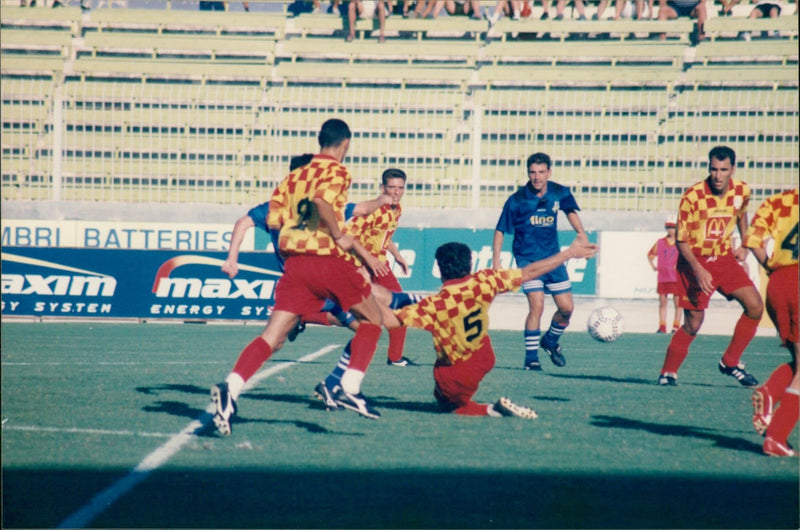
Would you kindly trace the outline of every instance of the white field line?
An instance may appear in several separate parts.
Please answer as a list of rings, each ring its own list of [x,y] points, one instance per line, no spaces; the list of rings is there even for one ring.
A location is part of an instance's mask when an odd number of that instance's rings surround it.
[[[107,509],[116,501],[130,491],[182,449],[197,433],[211,422],[214,410],[213,405],[209,405],[205,412],[155,450],[148,455],[124,477],[96,495],[85,505],[61,522],[58,528],[83,528]],[[329,345],[322,349],[307,355],[293,362],[283,363],[257,373],[247,383],[245,390],[255,385],[262,380],[294,365],[311,361],[341,347],[341,345]]]
[[[3,420],[3,431],[41,432],[46,433],[71,434],[105,435],[114,436],[139,437],[146,437],[169,438],[174,434],[149,432],[139,432],[127,430],[112,430],[100,429],[78,428],[46,427],[48,426],[6,425],[7,418]]]

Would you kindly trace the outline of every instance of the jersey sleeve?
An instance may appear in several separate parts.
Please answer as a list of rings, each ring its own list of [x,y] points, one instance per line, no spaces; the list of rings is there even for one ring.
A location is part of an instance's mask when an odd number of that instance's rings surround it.
[[[431,302],[426,299],[424,299],[416,304],[412,304],[395,311],[395,314],[404,326],[424,329],[430,332],[434,332],[434,320],[433,315],[436,313],[431,311]]]
[[[506,200],[496,226],[496,230],[506,234],[514,233],[514,216],[513,205],[514,201],[512,196]]]
[[[269,202],[266,202],[252,208],[248,211],[248,215],[253,221],[256,228],[259,228],[265,231],[268,231],[267,224],[267,219],[269,212]]]
[[[564,186],[564,196],[560,202],[560,209],[566,213],[581,211],[574,196],[571,191],[568,187]]]
[[[770,237],[770,228],[774,222],[772,203],[768,200],[761,205],[756,212],[746,233],[743,245],[748,248],[759,248],[764,247],[766,242]]]

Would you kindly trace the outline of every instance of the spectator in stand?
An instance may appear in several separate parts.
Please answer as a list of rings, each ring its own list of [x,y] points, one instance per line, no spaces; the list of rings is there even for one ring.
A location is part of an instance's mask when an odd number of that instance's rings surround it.
[[[628,4],[628,0],[616,0],[615,5],[615,11],[613,16],[613,20],[618,20],[622,18],[629,17],[638,20],[642,20],[646,18],[654,19],[654,6],[655,0],[647,0],[648,8],[647,17],[645,17],[645,0],[634,0],[633,6],[633,11],[626,12],[626,8]],[[598,6],[596,14],[591,17],[595,20],[602,19],[603,14],[608,4],[608,0],[601,0]]]
[[[357,18],[368,19],[372,19],[377,16],[379,23],[379,42],[385,42],[385,19],[391,12],[391,6],[387,4],[384,0],[374,1],[376,0],[348,0],[348,9],[349,33],[345,40],[352,43],[355,37],[355,26]]]
[[[577,18],[577,20],[585,20],[587,19],[585,11],[585,7],[584,0],[572,0],[573,8],[573,14],[576,10],[579,16],[575,17],[571,18]],[[558,0],[556,6],[556,15],[554,20],[564,20],[564,12],[567,5],[567,0]]]
[[[755,5],[748,16],[749,19],[770,18],[778,18],[782,11],[782,3],[774,0],[759,0]],[[730,14],[730,10],[734,5],[738,4],[740,0],[731,0],[727,5],[723,0],[723,14]],[[751,32],[740,32],[738,38],[749,41],[751,37]],[[768,34],[769,37],[777,37],[777,32],[771,30]],[[724,12],[727,6],[728,12]]]
[[[490,13],[488,9],[484,11],[484,15],[491,26],[495,25],[503,15],[510,16],[515,20],[519,20],[521,17],[521,11],[523,2],[515,0],[498,0],[495,5],[494,10]]]
[[[435,0],[437,1],[419,2],[418,5],[425,4],[424,10],[420,13],[415,12],[415,16],[422,18],[437,18],[441,13],[442,9],[445,9],[449,15],[454,16],[460,15],[469,16],[474,19],[480,19],[480,6],[478,0]]]
[[[694,0],[659,0],[659,7],[658,20],[668,20],[686,16],[697,20],[696,27],[696,40],[699,41],[705,38],[703,27],[707,17],[706,1]],[[666,40],[666,34],[660,34],[660,40]]]

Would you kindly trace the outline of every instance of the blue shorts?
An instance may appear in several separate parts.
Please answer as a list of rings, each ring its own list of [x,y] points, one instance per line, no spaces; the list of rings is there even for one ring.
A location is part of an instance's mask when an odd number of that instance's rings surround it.
[[[562,264],[555,269],[537,278],[527,281],[522,284],[522,292],[526,293],[539,291],[543,291],[547,294],[556,295],[571,292],[571,284],[567,270],[566,265]],[[527,264],[517,262],[520,269]]]

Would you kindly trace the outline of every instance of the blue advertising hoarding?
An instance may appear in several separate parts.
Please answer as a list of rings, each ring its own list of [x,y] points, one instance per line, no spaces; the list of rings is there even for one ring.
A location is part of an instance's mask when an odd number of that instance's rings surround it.
[[[280,275],[277,259],[271,251],[243,252],[239,254],[239,274],[232,280],[219,269],[228,255],[223,251],[201,251],[5,246],[2,251],[2,316],[74,317],[203,320],[265,320],[274,301],[274,287]],[[405,276],[395,263],[393,269],[405,291],[436,292],[441,284],[434,257],[437,246],[450,241],[461,241],[473,248],[473,271],[491,267],[493,230],[447,229],[405,229],[397,230],[393,239],[409,265],[409,274]],[[575,295],[594,295],[596,287],[596,260],[569,260],[568,267]],[[506,238],[502,259],[504,267],[514,267],[510,252],[510,238]],[[567,246],[574,237],[574,231],[558,232],[562,246]],[[597,233],[589,233],[589,239],[596,242]]]

